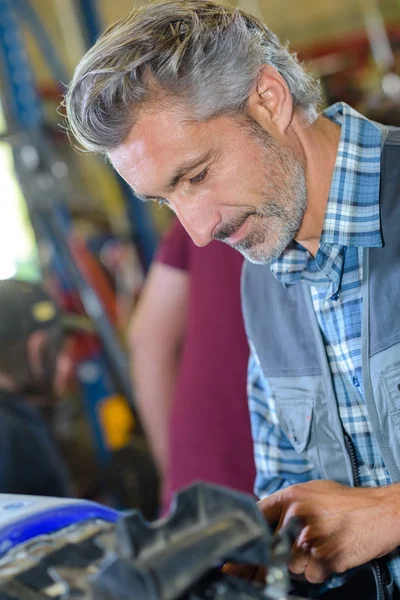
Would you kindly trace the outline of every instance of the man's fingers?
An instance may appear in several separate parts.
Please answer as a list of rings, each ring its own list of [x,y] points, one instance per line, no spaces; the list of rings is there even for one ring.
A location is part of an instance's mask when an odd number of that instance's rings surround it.
[[[291,572],[296,575],[300,575],[304,574],[308,565],[310,557],[308,547],[307,545],[299,546],[295,544],[292,549],[292,551],[288,567]]]
[[[280,491],[279,491],[263,499],[258,502],[258,506],[268,523],[276,523],[281,520],[281,516],[283,505],[282,500],[282,496]]]
[[[311,583],[315,584],[322,583],[328,579],[333,572],[322,562],[317,560],[311,555],[309,557],[309,561],[304,573],[306,579]]]

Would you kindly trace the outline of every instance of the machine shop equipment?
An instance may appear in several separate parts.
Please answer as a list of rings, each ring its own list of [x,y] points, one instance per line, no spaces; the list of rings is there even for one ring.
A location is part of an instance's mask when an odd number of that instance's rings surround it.
[[[0,600],[70,600],[74,599],[93,600],[285,600],[290,588],[286,565],[291,543],[290,535],[274,536],[251,497],[209,484],[195,484],[177,494],[174,509],[169,517],[150,523],[146,522],[138,511],[122,514],[92,502],[6,495],[0,496]],[[267,567],[265,583],[247,581],[221,572],[221,567],[226,561]]]

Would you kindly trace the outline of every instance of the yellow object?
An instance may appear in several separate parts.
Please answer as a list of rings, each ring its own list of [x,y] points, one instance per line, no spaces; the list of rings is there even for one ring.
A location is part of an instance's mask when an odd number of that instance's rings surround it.
[[[125,398],[120,395],[113,395],[106,398],[101,402],[99,410],[99,418],[104,434],[105,442],[109,450],[116,451],[122,448],[130,441],[135,425],[135,420]]]
[[[55,318],[56,310],[54,304],[50,301],[45,300],[35,304],[32,308],[32,313],[36,321],[43,323],[50,321]]]

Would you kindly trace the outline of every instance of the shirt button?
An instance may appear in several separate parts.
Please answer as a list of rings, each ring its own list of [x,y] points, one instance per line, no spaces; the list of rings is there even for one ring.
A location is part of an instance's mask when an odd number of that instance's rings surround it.
[[[336,292],[336,293],[332,295],[330,299],[333,301],[337,301],[340,297],[340,292]]]
[[[354,385],[354,386],[359,387],[360,385],[359,381],[357,377],[358,376],[353,376],[352,380]]]

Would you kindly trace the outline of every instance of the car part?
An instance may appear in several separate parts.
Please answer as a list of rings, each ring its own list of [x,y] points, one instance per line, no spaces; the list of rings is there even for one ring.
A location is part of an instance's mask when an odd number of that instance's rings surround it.
[[[0,497],[0,600],[70,600],[74,599],[95,600],[285,600],[290,586],[286,565],[292,541],[289,536],[273,536],[252,497],[209,484],[196,484],[178,493],[173,511],[169,517],[148,524],[137,510],[124,515],[91,502],[4,495]],[[267,567],[268,574],[265,583],[257,583],[222,573],[220,568],[226,561]]]

